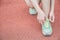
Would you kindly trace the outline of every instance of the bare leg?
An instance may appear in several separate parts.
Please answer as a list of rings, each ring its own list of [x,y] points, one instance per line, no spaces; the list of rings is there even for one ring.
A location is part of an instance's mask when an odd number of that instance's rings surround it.
[[[34,7],[32,3],[31,4],[31,0],[25,0],[26,3],[28,7],[34,8],[32,7]],[[39,0],[35,0],[37,1],[35,2],[39,4],[40,1]]]
[[[48,17],[50,10],[50,0],[41,0],[42,2],[42,8],[47,17]]]
[[[48,14],[49,15],[51,16],[49,18],[51,22],[54,22],[55,17],[54,16],[54,4],[55,0],[42,0],[42,3],[43,7],[42,5],[43,10],[48,18]]]

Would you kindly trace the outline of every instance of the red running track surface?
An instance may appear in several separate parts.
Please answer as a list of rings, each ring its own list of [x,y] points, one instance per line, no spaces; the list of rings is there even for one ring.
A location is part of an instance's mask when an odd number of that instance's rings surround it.
[[[56,16],[55,21],[53,24],[52,22],[53,32],[52,36],[48,37],[43,36],[41,32],[42,28],[41,30],[41,25],[39,24],[37,20],[36,15],[34,16],[30,15],[28,11],[28,8],[24,0],[0,0],[0,40],[60,40],[60,0],[56,0],[55,3],[55,18]]]

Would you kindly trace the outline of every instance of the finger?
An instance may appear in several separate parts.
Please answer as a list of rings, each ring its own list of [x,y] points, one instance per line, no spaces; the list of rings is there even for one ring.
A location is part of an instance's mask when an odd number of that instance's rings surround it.
[[[54,16],[50,16],[49,20],[52,22],[54,22],[55,17]]]
[[[39,22],[40,23],[42,24],[42,21],[40,19]]]
[[[41,20],[39,20],[39,23],[43,24],[45,21],[45,19]]]

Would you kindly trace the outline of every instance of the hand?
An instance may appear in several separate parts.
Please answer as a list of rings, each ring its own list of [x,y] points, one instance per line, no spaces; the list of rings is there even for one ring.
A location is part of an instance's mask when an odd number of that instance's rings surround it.
[[[45,17],[46,17],[44,12],[38,12],[37,17],[37,18],[40,24],[41,22],[41,24],[45,21]]]
[[[51,11],[49,16],[49,20],[52,22],[54,22],[55,16],[54,17],[54,12]]]

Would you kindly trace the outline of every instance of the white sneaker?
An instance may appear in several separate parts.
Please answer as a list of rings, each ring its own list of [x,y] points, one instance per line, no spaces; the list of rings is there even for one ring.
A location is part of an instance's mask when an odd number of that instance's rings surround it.
[[[45,19],[47,20],[42,24],[42,32],[44,36],[50,36],[52,33],[52,27],[49,21],[49,19]]]
[[[33,15],[37,13],[37,11],[33,8],[29,8],[29,13]]]

